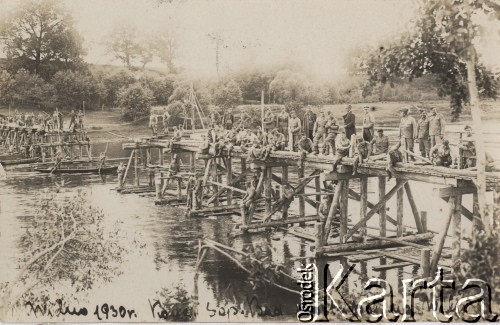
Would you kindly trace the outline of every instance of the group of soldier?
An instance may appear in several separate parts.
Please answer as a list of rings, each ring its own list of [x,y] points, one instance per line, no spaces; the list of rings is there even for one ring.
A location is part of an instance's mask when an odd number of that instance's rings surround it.
[[[290,114],[284,107],[277,115],[270,110],[265,111],[262,121],[262,126],[253,131],[249,128],[250,116],[245,112],[240,113],[239,123],[235,123],[234,113],[228,109],[221,117],[214,111],[210,113],[209,118],[211,125],[204,140],[203,150],[208,151],[210,144],[214,144],[214,154],[219,154],[222,149],[226,148],[230,150],[236,145],[248,150],[251,159],[266,159],[270,152],[277,150],[301,151],[303,159],[307,155],[331,155],[335,157],[334,166],[338,165],[342,159],[351,153],[355,158],[353,174],[356,174],[358,164],[368,159],[373,160],[386,159],[393,164],[402,160],[403,154],[409,154],[409,160],[413,162],[415,158],[429,162],[434,165],[449,167],[453,165],[449,141],[444,138],[445,124],[444,118],[437,111],[434,106],[428,110],[419,109],[420,116],[418,120],[409,115],[409,108],[405,107],[400,109],[399,142],[389,149],[389,140],[381,127],[375,132],[375,119],[370,106],[364,106],[362,120],[361,134],[357,136],[356,123],[356,118],[351,105],[346,105],[341,124],[331,111],[320,111],[317,115],[312,111],[311,106],[306,107],[305,112],[300,119],[293,110]],[[473,141],[461,141],[460,146],[471,158],[475,155]],[[414,143],[418,143],[420,157],[414,153]],[[473,159],[469,159],[465,167],[473,167]],[[468,148],[462,148],[464,142]]]
[[[251,129],[252,119],[248,113],[243,110],[239,111],[237,123],[233,110],[227,110],[221,115],[214,110],[208,114],[209,127],[202,137],[203,141],[199,153],[205,155],[220,156],[224,149],[230,154],[235,146],[247,153],[249,161],[264,160],[274,151],[296,151],[301,153],[300,164],[309,155],[334,156],[334,171],[345,157],[354,157],[352,174],[356,174],[360,163],[367,161],[385,160],[389,179],[393,174],[396,163],[404,161],[403,157],[408,154],[409,163],[419,159],[436,166],[453,167],[453,161],[448,140],[445,139],[445,121],[434,106],[429,109],[418,109],[418,120],[411,116],[407,107],[400,108],[399,141],[391,146],[388,136],[384,134],[384,128],[377,128],[372,106],[364,106],[360,134],[356,127],[356,118],[351,105],[347,105],[339,123],[332,111],[321,110],[317,114],[313,112],[311,106],[306,107],[301,117],[294,111],[289,112],[284,108],[278,112],[268,110],[263,114],[261,127]],[[463,168],[474,167],[475,161],[475,148],[471,129],[468,125],[465,129],[465,137],[461,138],[459,148],[465,158]],[[200,209],[203,190],[202,178],[194,174],[188,181],[188,208]],[[247,184],[247,192],[242,201],[243,206],[254,200],[256,183],[255,176],[253,181]],[[174,127],[173,141],[179,141],[183,133],[182,125]],[[179,171],[174,158],[173,163],[172,175]],[[419,155],[414,154],[415,143],[418,143]],[[167,112],[163,120],[167,122],[170,116]],[[150,126],[154,124],[150,119]]]
[[[21,113],[16,109],[14,112],[13,116],[3,117],[0,118],[0,124],[30,127],[34,127],[36,126],[47,132],[56,131],[62,131],[64,127],[64,123],[63,114],[56,107],[52,115],[45,112],[39,112],[36,116],[34,112],[28,113]],[[72,131],[84,129],[84,115],[80,109],[77,114],[73,109],[68,116],[69,121],[68,130]]]
[[[149,128],[151,129],[153,136],[157,136],[160,129],[163,127],[163,133],[165,134],[169,134],[169,123],[171,115],[168,112],[166,108],[165,107],[163,114],[161,115],[154,114],[150,114],[149,121]]]

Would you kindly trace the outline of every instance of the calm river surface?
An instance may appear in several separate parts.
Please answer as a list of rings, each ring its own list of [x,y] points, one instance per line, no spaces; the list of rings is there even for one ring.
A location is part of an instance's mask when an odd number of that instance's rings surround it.
[[[76,294],[81,304],[76,308],[84,306],[90,311],[87,317],[66,317],[64,321],[98,321],[93,314],[96,304],[107,303],[136,310],[137,317],[131,321],[163,321],[153,314],[149,301],[159,298],[158,292],[164,289],[172,290],[179,284],[187,290],[189,296],[197,296],[197,321],[259,321],[259,306],[275,312],[279,317],[264,317],[268,321],[296,320],[295,316],[300,298],[296,295],[274,287],[254,290],[248,280],[248,275],[219,253],[209,253],[200,267],[199,276],[195,278],[199,239],[210,238],[233,247],[241,248],[250,238],[231,236],[232,230],[240,217],[232,216],[201,218],[186,218],[181,208],[154,205],[152,196],[143,196],[136,194],[122,195],[116,192],[116,176],[79,175],[49,176],[33,172],[28,169],[9,168],[7,180],[0,180],[0,238],[2,274],[1,282],[8,281],[15,276],[18,268],[17,259],[23,252],[19,246],[19,240],[35,211],[38,200],[47,191],[56,190],[56,182],[65,184],[59,195],[71,195],[82,189],[90,193],[90,204],[103,210],[107,226],[111,231],[118,224],[120,245],[129,249],[124,263],[120,266],[122,273],[111,282],[98,284],[89,292]],[[279,232],[252,236],[255,242],[266,243],[270,249],[274,262],[284,264],[288,274],[299,275],[291,268],[299,266],[298,256],[313,256],[312,243]],[[412,184],[414,196],[419,207],[429,212],[429,228],[439,231],[444,220],[446,204],[431,196],[432,186]],[[18,309],[7,321],[25,320],[33,322],[44,321],[61,321],[61,318],[36,318],[26,310]],[[370,202],[377,202],[377,182],[369,181]],[[359,218],[359,206],[354,202],[349,208],[353,223]],[[405,198],[405,224],[415,226]],[[123,157],[119,143],[110,147],[110,155]],[[361,270],[363,278],[369,276],[365,272],[377,261],[369,261]],[[72,292],[71,286],[63,286],[56,289],[56,293]],[[387,271],[387,277],[393,277],[397,283],[397,271]],[[360,288],[359,278],[350,279],[352,286]],[[410,266],[404,269],[407,277],[411,276],[414,268]],[[396,208],[390,204],[388,214],[395,215]],[[374,217],[368,225],[378,226],[378,218]],[[392,182],[386,186],[388,190],[393,186]],[[109,321],[119,321],[122,319],[109,319]],[[465,199],[464,206],[470,204]],[[330,269],[338,270],[335,265]],[[371,272],[371,276],[380,274]],[[229,307],[232,313],[228,317]],[[232,315],[236,309],[238,314]]]

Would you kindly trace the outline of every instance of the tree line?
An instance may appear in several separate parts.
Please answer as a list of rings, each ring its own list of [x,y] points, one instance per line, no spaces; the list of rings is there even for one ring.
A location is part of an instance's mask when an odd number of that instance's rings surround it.
[[[107,50],[128,68],[100,69],[84,62],[85,50],[82,37],[75,28],[73,19],[61,2],[54,0],[29,0],[19,4],[0,26],[0,36],[7,59],[0,66],[0,97],[4,104],[51,108],[56,106],[62,109],[79,108],[96,109],[120,106],[126,119],[136,119],[148,114],[152,105],[168,105],[175,110],[182,108],[188,98],[192,81],[184,79],[179,73],[182,69],[176,65],[178,40],[172,30],[166,27],[150,36],[138,34],[136,26],[118,23],[107,38]],[[423,4],[422,14],[418,15],[411,32],[398,39],[384,42],[377,48],[362,48],[352,55],[348,66],[349,74],[341,80],[319,82],[304,69],[290,63],[266,69],[252,67],[232,73],[216,81],[196,81],[193,86],[202,105],[213,105],[223,108],[244,104],[260,103],[262,94],[266,103],[284,104],[290,106],[389,101],[418,101],[450,97],[451,112],[457,117],[462,107],[469,99],[465,62],[449,50],[451,42],[456,42],[460,35],[446,38],[437,33],[436,20],[424,9],[430,5]],[[479,63],[475,67],[479,93],[484,97],[497,97],[498,79],[487,69]],[[145,68],[155,57],[164,63],[168,73],[159,73]]]

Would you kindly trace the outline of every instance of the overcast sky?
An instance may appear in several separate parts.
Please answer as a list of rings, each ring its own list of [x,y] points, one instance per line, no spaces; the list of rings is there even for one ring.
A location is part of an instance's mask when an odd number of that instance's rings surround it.
[[[104,51],[106,37],[116,23],[135,24],[142,35],[157,33],[164,28],[174,29],[179,45],[179,62],[187,74],[197,78],[216,76],[215,59],[215,43],[212,36],[219,35],[223,41],[220,64],[222,73],[229,73],[245,67],[262,66],[290,61],[297,62],[318,78],[333,79],[344,73],[343,60],[352,48],[364,45],[374,45],[392,35],[399,35],[414,13],[413,0],[223,0],[176,0],[160,4],[153,0],[62,0],[74,15],[78,29],[86,40],[87,62],[106,64],[120,64]],[[488,60],[497,62],[500,45],[496,42],[496,47],[485,52]],[[2,6],[16,4],[16,0],[0,0]]]
[[[85,37],[89,51],[87,61],[98,63],[112,63],[112,58],[105,54],[103,41],[116,22],[129,22],[135,24],[144,35],[157,32],[164,26],[174,28],[180,47],[179,51],[180,63],[189,74],[200,77],[207,76],[215,76],[215,42],[211,36],[218,34],[223,40],[220,62],[222,72],[227,73],[248,66],[270,65],[287,61],[293,61],[302,65],[313,74],[322,78],[333,78],[343,72],[343,59],[352,47],[362,44],[373,44],[390,34],[397,34],[411,17],[413,9],[411,0],[369,0],[301,1],[295,0],[281,1],[277,0],[245,1],[175,1],[159,5],[154,1],[122,0],[97,0],[75,1],[67,0],[66,5],[72,11],[78,24],[78,28]]]

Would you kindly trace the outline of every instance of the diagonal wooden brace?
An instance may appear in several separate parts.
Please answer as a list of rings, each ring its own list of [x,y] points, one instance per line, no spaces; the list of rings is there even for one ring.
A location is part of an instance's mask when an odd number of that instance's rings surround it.
[[[356,231],[360,228],[373,216],[374,216],[381,207],[399,190],[407,183],[407,180],[402,180],[396,184],[383,198],[380,202],[379,202],[367,213],[365,217],[356,224],[346,236],[345,240],[349,239]]]

